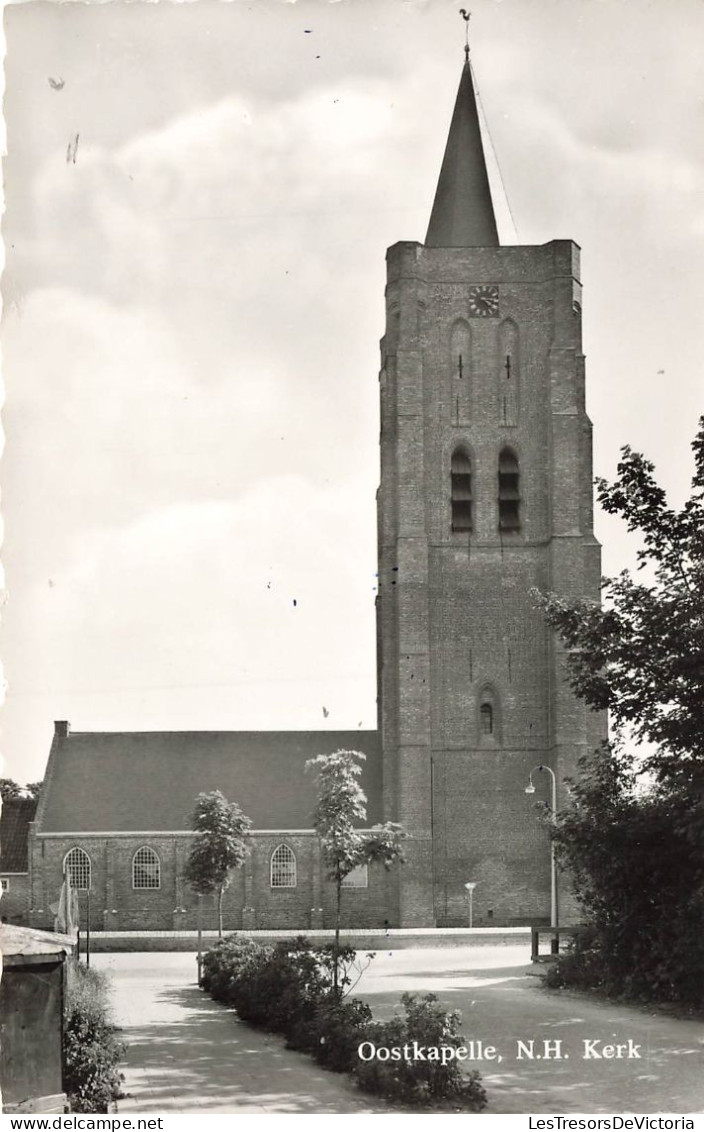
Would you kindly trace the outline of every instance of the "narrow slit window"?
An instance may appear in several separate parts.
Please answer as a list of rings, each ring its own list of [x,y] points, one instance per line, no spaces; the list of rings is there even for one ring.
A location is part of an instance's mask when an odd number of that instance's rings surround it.
[[[452,454],[451,467],[451,522],[453,531],[472,531],[472,487],[471,464],[470,457],[464,452],[459,450]]]
[[[519,469],[518,461],[515,455],[509,450],[503,450],[499,458],[498,493],[499,515],[499,530],[504,531],[516,531],[520,529],[520,516],[519,512],[520,500]]]
[[[293,888],[297,886],[296,858],[294,852],[286,844],[281,844],[274,851],[271,858],[270,877],[270,884],[272,888]]]

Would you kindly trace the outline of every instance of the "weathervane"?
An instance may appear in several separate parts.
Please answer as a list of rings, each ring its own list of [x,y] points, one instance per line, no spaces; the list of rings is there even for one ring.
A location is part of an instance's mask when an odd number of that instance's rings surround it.
[[[465,49],[464,47],[466,61],[469,62],[469,44],[468,40],[469,22],[471,18],[471,12],[469,12],[463,8],[459,10],[459,12],[465,22]]]

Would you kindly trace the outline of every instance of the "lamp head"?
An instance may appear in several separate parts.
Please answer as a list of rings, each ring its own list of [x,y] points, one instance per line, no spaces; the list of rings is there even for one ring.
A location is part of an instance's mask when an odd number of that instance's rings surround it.
[[[477,882],[466,882],[464,886],[471,893],[476,886]]]
[[[529,795],[533,795],[535,792],[535,788],[534,786],[531,782],[529,785],[525,787],[525,794]]]

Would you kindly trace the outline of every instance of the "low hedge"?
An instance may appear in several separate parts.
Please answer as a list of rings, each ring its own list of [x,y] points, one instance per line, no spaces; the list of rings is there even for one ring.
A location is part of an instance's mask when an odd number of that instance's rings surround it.
[[[464,1041],[459,1031],[461,1018],[458,1012],[444,1012],[435,995],[403,995],[404,1016],[385,1022],[374,1022],[370,1007],[359,999],[345,997],[356,963],[355,951],[346,947],[340,957],[341,990],[333,990],[333,957],[330,947],[314,948],[303,936],[269,946],[235,934],[225,937],[203,957],[201,984],[216,1000],[234,1007],[244,1022],[285,1035],[288,1047],[306,1052],[327,1069],[353,1074],[361,1089],[393,1100],[410,1102],[417,1106],[449,1102],[465,1111],[480,1111],[487,1099],[478,1072],[465,1074],[456,1055]],[[445,1050],[440,1060],[403,1055],[403,1047],[409,1047],[412,1055],[414,1043],[421,1048]],[[399,1050],[381,1061],[376,1051]]]
[[[117,1030],[110,1018],[108,981],[105,975],[74,960],[68,960],[62,1053],[63,1059],[63,1082],[71,1113],[108,1113],[111,1104],[122,1095],[121,1084],[124,1079],[117,1066],[124,1053],[125,1045],[118,1039]]]

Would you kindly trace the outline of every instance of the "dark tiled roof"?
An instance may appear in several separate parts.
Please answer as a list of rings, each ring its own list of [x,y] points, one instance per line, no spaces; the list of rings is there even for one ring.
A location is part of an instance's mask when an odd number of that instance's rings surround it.
[[[183,732],[77,733],[55,738],[44,788],[43,812],[38,821],[38,832],[143,831],[188,830],[195,798],[199,792],[219,790],[231,801],[236,801],[252,820],[254,829],[311,829],[315,792],[314,776],[303,771],[306,759],[341,749],[359,750],[366,755],[361,782],[368,799],[368,825],[382,820],[380,741],[377,732],[349,732]]]
[[[38,800],[30,798],[19,798],[3,801],[0,819],[0,873],[26,873],[28,869],[28,852],[27,847],[28,825],[34,818]]]

